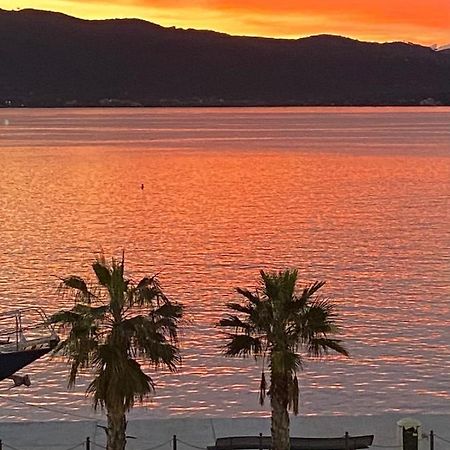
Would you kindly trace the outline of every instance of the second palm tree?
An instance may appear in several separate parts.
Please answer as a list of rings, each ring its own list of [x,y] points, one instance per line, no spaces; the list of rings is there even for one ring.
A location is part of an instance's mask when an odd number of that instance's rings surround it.
[[[261,278],[260,288],[253,292],[238,287],[237,292],[245,298],[244,302],[226,304],[231,312],[218,323],[227,330],[228,341],[225,348],[225,356],[252,356],[262,359],[263,365],[260,389],[260,402],[263,403],[266,394],[270,395],[272,446],[272,450],[286,450],[290,449],[289,432],[289,408],[297,415],[298,411],[299,391],[296,373],[303,368],[303,355],[318,357],[327,354],[330,350],[348,356],[348,352],[342,345],[340,341],[331,337],[339,331],[333,304],[327,299],[317,294],[325,282],[316,282],[297,293],[296,286],[298,275],[297,270],[287,270],[274,273],[260,272]],[[270,372],[270,386],[266,384],[265,369],[267,365]]]

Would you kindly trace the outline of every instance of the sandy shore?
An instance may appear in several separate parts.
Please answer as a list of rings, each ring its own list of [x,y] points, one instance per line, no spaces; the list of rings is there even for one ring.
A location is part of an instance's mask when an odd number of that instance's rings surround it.
[[[366,434],[375,434],[373,449],[401,449],[401,430],[396,422],[406,417],[412,417],[421,423],[421,438],[419,442],[419,450],[430,449],[429,434],[431,429],[436,434],[434,450],[445,450],[450,448],[450,415],[428,415],[385,414],[369,416],[322,416],[292,417],[291,422],[291,436],[328,437],[343,436],[347,430],[351,435]],[[219,418],[213,419],[188,418],[178,419],[134,420],[129,422],[127,433],[136,439],[128,439],[127,450],[149,450],[159,445],[159,450],[172,450],[172,438],[175,434],[178,439],[177,450],[190,450],[213,445],[217,437],[247,435],[270,434],[270,419],[234,418]],[[91,449],[104,448],[105,434],[101,426],[105,423],[92,421],[66,422],[40,422],[0,423],[0,437],[5,448],[13,447],[18,450],[46,449],[51,450],[68,450],[72,448],[83,449],[87,436],[91,441]]]

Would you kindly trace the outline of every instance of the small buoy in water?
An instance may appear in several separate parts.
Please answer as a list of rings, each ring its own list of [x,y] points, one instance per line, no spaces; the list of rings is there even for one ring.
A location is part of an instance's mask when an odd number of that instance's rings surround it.
[[[141,186],[141,190],[144,190],[144,185],[142,182]]]
[[[5,126],[8,126],[10,123],[8,119],[4,119],[3,123],[4,123]]]

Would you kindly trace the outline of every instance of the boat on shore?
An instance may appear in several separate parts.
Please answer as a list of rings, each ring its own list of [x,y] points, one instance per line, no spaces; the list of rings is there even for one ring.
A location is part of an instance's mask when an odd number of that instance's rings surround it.
[[[11,377],[15,373],[51,351],[58,343],[59,339],[55,331],[48,323],[47,317],[43,308],[32,307],[29,307],[0,313],[0,381]]]

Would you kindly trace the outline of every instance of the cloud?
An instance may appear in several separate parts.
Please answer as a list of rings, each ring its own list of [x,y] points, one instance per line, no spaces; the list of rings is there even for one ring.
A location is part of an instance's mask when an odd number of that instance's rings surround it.
[[[271,17],[285,14],[322,16],[327,17],[339,17],[346,16],[353,20],[362,20],[366,23],[403,23],[426,26],[446,27],[450,33],[450,2],[446,0],[341,0],[211,0],[112,0],[104,3],[109,5],[113,3],[125,6],[136,6],[148,8],[162,8],[175,9],[180,11],[201,8],[207,10],[220,11],[224,13],[241,13],[268,14],[267,19]],[[89,0],[79,0],[88,2]]]

